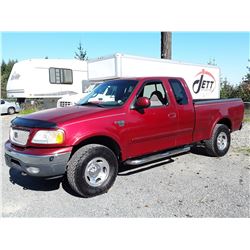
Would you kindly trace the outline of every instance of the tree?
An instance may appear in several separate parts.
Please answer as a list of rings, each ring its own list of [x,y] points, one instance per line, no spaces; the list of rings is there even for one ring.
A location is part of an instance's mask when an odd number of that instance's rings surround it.
[[[237,92],[238,96],[240,96],[244,102],[250,102],[250,67],[248,66],[247,65],[247,70],[248,70],[247,74],[243,77],[242,81],[237,87]],[[250,60],[248,60],[249,61],[250,63]]]
[[[221,93],[220,91],[221,98],[240,98],[244,101],[242,102],[250,102],[250,68],[248,65],[247,69],[248,71],[247,73],[242,79],[241,83],[237,85],[233,85],[228,82],[226,78],[221,83]]]
[[[161,32],[161,58],[164,59],[171,59],[172,57],[172,32]]]
[[[88,60],[87,53],[86,49],[85,51],[84,48],[82,46],[81,42],[79,42],[79,45],[77,49],[78,49],[78,52],[75,52],[75,57],[73,58],[80,60],[84,60],[82,61],[87,60]]]
[[[6,89],[9,76],[11,72],[13,65],[18,61],[16,60],[9,60],[8,63],[5,63],[4,59],[1,64],[1,98],[6,98],[7,96],[7,94]]]
[[[209,65],[217,66],[215,58],[211,59],[211,57],[208,62],[208,66]]]
[[[235,96],[236,92],[235,87],[228,82],[227,78],[224,78],[224,79],[221,83],[220,97],[223,98],[233,98],[237,96]]]

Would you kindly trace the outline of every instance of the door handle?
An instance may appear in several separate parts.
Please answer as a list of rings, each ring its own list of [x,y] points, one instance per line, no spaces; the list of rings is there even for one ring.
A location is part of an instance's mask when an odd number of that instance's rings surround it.
[[[176,118],[176,113],[172,112],[174,113],[169,113],[168,116],[170,118]]]

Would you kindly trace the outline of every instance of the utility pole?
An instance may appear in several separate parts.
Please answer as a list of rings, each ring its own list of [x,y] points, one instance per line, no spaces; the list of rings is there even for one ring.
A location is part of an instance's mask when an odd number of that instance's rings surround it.
[[[172,32],[161,32],[161,58],[164,59],[172,59]]]

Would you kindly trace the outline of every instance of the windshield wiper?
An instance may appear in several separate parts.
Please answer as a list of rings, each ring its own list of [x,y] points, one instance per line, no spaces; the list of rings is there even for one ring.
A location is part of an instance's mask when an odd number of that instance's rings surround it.
[[[80,104],[80,106],[84,106],[89,105],[100,107],[104,107],[104,106],[98,103],[91,102],[88,102]]]

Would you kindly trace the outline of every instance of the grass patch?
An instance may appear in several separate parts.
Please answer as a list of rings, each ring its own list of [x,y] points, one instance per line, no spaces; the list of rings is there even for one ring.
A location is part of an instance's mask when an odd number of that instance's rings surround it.
[[[25,109],[23,110],[22,110],[18,113],[22,115],[26,115],[39,111],[37,109]]]
[[[243,147],[241,148],[237,148],[237,152],[239,153],[243,153],[245,155],[250,155],[250,148],[248,147]]]
[[[250,109],[245,109],[244,112],[244,120],[242,121],[246,122],[250,122]]]
[[[246,116],[244,118],[244,122],[250,122],[250,117]]]

